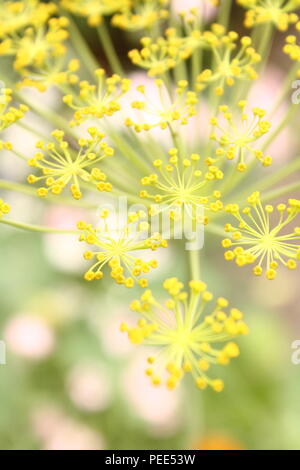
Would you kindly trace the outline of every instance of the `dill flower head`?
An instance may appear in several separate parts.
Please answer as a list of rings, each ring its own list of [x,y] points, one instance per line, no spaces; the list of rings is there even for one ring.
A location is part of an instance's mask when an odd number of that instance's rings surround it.
[[[68,37],[68,32],[66,28],[68,25],[68,19],[64,17],[59,18],[50,18],[46,24],[39,25],[38,27],[32,26],[25,29],[24,33],[20,36],[15,36],[11,39],[9,39],[0,45],[0,55],[7,55],[15,57],[14,64],[15,69],[24,75],[28,74],[27,69],[31,67],[41,69],[50,57],[55,58],[65,55],[66,49],[63,43]]]
[[[32,159],[28,160],[29,165],[40,170],[41,176],[37,176],[32,174],[28,176],[28,182],[31,184],[38,182],[44,182],[46,186],[38,188],[37,193],[40,197],[46,197],[50,191],[54,195],[59,195],[65,187],[69,186],[72,194],[75,199],[82,198],[81,185],[85,183],[94,185],[100,191],[112,191],[112,185],[106,181],[108,177],[98,168],[98,163],[107,157],[113,156],[114,150],[107,143],[103,142],[104,134],[100,132],[95,128],[88,128],[89,138],[82,138],[78,140],[79,150],[70,149],[68,143],[64,138],[64,132],[60,130],[56,130],[52,132],[52,136],[56,142],[46,143],[41,141],[37,142],[36,146],[39,150]]]
[[[215,92],[217,96],[223,95],[225,85],[230,87],[234,86],[237,80],[253,80],[257,79],[257,73],[254,67],[262,58],[251,45],[252,41],[250,37],[244,36],[240,38],[240,47],[237,51],[237,42],[239,38],[238,34],[232,30],[226,34],[219,35],[208,32],[204,36],[212,51],[214,59],[214,64],[213,68],[208,68],[204,70],[198,75],[196,89],[199,91],[203,90],[206,86],[212,83],[216,83]],[[222,26],[220,30],[220,25],[215,25],[215,29],[222,31]]]
[[[300,227],[295,227],[292,231],[288,231],[288,225],[300,214],[300,201],[295,199],[289,199],[288,204],[281,204],[277,205],[276,209],[271,205],[262,205],[259,192],[255,192],[247,199],[250,206],[241,210],[237,204],[230,204],[226,206],[225,211],[233,215],[239,223],[235,226],[227,223],[224,230],[232,236],[223,240],[222,244],[224,248],[231,248],[225,254],[225,260],[234,260],[238,266],[256,263],[253,272],[256,276],[260,276],[265,269],[267,278],[271,280],[275,278],[280,263],[292,270],[296,269],[297,265],[297,260],[300,260]],[[277,225],[273,220],[272,214],[277,212]]]
[[[297,36],[295,35],[288,35],[285,39],[286,43],[283,48],[283,52],[289,56],[291,60],[296,62],[300,62],[300,48],[299,41],[297,44]],[[296,25],[296,31],[297,29],[299,35],[300,29],[300,20]],[[298,76],[300,76],[300,68],[298,71]]]
[[[141,252],[150,250],[154,251],[161,247],[167,247],[167,242],[163,240],[160,234],[156,233],[150,236],[148,235],[149,225],[145,220],[146,215],[143,211],[129,213],[127,220],[119,220],[116,228],[111,228],[107,220],[110,214],[107,209],[102,209],[100,216],[100,223],[99,227],[95,228],[91,225],[81,221],[77,225],[79,230],[83,232],[79,239],[94,247],[84,253],[85,260],[93,260],[94,263],[85,274],[85,280],[90,281],[102,279],[104,266],[108,265],[111,271],[110,275],[117,284],[122,284],[129,288],[133,287],[136,281],[142,287],[147,287],[147,280],[141,276],[148,273],[151,269],[156,268],[158,264],[156,260],[144,261],[140,255]]]
[[[191,218],[196,220],[198,212],[197,207],[202,206],[207,210],[214,212],[222,211],[223,205],[220,199],[221,193],[213,189],[212,182],[223,179],[223,173],[217,166],[209,165],[206,172],[199,169],[200,157],[198,154],[193,154],[188,158],[181,160],[178,156],[178,150],[174,148],[169,151],[169,163],[165,164],[159,158],[152,163],[158,172],[142,178],[141,183],[144,186],[149,186],[152,191],[144,190],[140,191],[140,197],[152,200],[157,204],[152,207],[151,213],[154,214],[158,211],[167,210],[171,219],[176,219],[181,218],[182,209],[186,208]],[[203,220],[196,221],[203,223],[207,223],[207,216]]]
[[[211,123],[215,130],[209,138],[220,145],[216,150],[216,158],[225,157],[229,160],[237,160],[237,169],[240,171],[245,171],[247,166],[245,161],[248,153],[252,155],[266,167],[272,164],[272,158],[254,147],[254,143],[267,133],[268,133],[271,127],[271,123],[264,119],[266,112],[262,109],[257,107],[253,108],[250,116],[245,110],[248,101],[243,100],[238,103],[239,109],[239,122],[235,120],[227,105],[220,106],[219,109],[223,119],[217,117],[211,118]]]
[[[256,25],[266,23],[273,23],[280,31],[286,31],[291,23],[297,22],[298,16],[294,11],[300,8],[300,0],[237,0],[237,3],[247,9],[244,23],[246,27],[251,28]]]
[[[125,30],[134,31],[144,29],[149,29],[160,20],[165,19],[169,17],[169,12],[166,8],[170,0],[128,0],[120,10],[112,18],[112,25]]]
[[[97,26],[102,23],[103,16],[107,16],[112,14],[120,10],[123,6],[127,4],[127,0],[61,0],[61,6],[66,10],[78,16],[86,17],[89,25],[93,27]]]
[[[82,81],[78,84],[80,89],[78,95],[74,96],[70,94],[64,96],[63,101],[73,109],[76,110],[71,125],[78,125],[80,124],[89,118],[99,118],[111,116],[121,109],[120,100],[130,87],[130,80],[126,78],[121,78],[119,75],[115,74],[109,77],[106,76],[104,69],[96,69],[95,74],[97,81],[97,85],[91,84],[87,81]]]
[[[6,39],[9,37],[13,37],[23,29],[29,26],[37,27],[44,24],[57,10],[56,4],[50,2],[48,3],[41,2],[37,0],[10,1],[2,0],[1,5],[0,30],[0,39]]]
[[[18,88],[27,87],[33,87],[42,92],[46,91],[51,86],[73,85],[77,83],[79,79],[76,73],[80,67],[80,63],[78,59],[71,59],[66,65],[64,59],[60,58],[51,58],[54,60],[48,60],[43,64],[42,68],[37,68],[23,69],[21,73],[23,78],[18,82],[17,86]]]
[[[10,212],[10,208],[9,204],[5,203],[1,198],[0,200],[0,218],[9,213]]]
[[[227,312],[228,302],[225,298],[218,298],[210,308],[209,304],[213,298],[204,282],[193,280],[189,282],[189,292],[184,291],[184,285],[176,277],[165,280],[163,286],[170,296],[163,304],[157,301],[150,290],[145,291],[139,300],[134,300],[131,304],[131,309],[139,313],[140,317],[135,327],[131,328],[124,322],[121,326],[121,330],[127,333],[130,341],[136,345],[142,344],[158,347],[157,354],[148,358],[148,367],[146,371],[153,385],[159,385],[164,382],[169,389],[174,389],[186,373],[190,372],[199,388],[204,389],[209,386],[218,393],[224,388],[223,380],[210,378],[210,369],[213,364],[228,365],[231,359],[239,355],[239,349],[237,345],[232,339],[248,333],[248,326],[242,321],[243,315],[238,309],[234,308]]]
[[[3,88],[5,89],[0,89],[0,131],[2,131],[10,126],[20,119],[24,117],[29,108],[25,105],[21,104],[18,108],[9,106],[12,100],[12,90],[8,88]]]
[[[177,64],[191,56],[192,50],[190,46],[185,39],[179,36],[175,28],[168,28],[165,32],[165,36],[158,37],[157,39],[153,39],[150,37],[142,37],[141,42],[142,47],[140,50],[136,49],[131,50],[128,55],[133,64],[137,65],[142,68],[148,70],[148,75],[153,77],[164,74],[167,71],[175,67]]]
[[[178,123],[183,125],[187,124],[189,119],[196,114],[196,107],[198,100],[195,92],[187,90],[188,84],[187,80],[179,80],[175,93],[175,97],[171,100],[161,79],[156,79],[155,83],[158,89],[158,93],[160,98],[160,105],[153,104],[153,100],[151,96],[143,85],[138,86],[137,90],[141,95],[141,100],[136,100],[131,103],[131,107],[137,111],[137,119],[126,118],[125,123],[128,127],[132,127],[137,132],[144,130],[149,130],[155,127],[159,127],[165,130],[171,123]]]

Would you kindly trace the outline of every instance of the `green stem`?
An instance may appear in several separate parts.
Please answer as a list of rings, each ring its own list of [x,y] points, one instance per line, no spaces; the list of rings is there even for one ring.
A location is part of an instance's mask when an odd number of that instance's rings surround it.
[[[117,54],[114,46],[112,42],[111,37],[108,30],[104,20],[97,29],[98,35],[106,55],[106,57],[110,65],[113,72],[118,74],[124,77],[124,72],[120,61]]]
[[[20,92],[15,92],[15,96],[17,96],[19,100],[25,104],[33,111],[46,120],[50,122],[57,128],[62,130],[75,139],[79,139],[78,138],[77,134],[72,130],[68,121],[62,117],[57,113],[51,110],[46,111],[44,107],[41,107],[35,103],[31,100],[27,100]]]
[[[114,134],[110,133],[109,136],[117,147],[130,162],[142,171],[142,174],[147,173],[149,172],[150,166],[144,162],[131,146],[129,145],[121,135],[121,134],[114,133]]]
[[[78,207],[82,207],[88,209],[96,209],[98,206],[98,204],[91,204],[86,202],[73,199],[61,196],[51,196],[51,195],[46,198],[42,201],[49,203],[55,203],[67,205],[73,205]],[[0,180],[0,188],[6,190],[14,191],[29,195],[30,196],[37,197],[36,191],[33,187],[3,180]]]
[[[211,222],[209,222],[205,227],[205,231],[210,233],[216,235],[223,237],[224,237],[225,233],[223,227],[218,225]]]
[[[267,24],[257,26],[258,33],[257,46],[255,43],[254,47],[256,47],[257,52],[261,55],[264,60],[261,63],[259,67],[260,70],[265,66],[268,60],[270,51],[271,51],[272,45],[271,37],[273,32],[273,26],[271,22]]]
[[[201,70],[202,64],[202,49],[198,48],[195,49],[192,55],[192,82],[194,87],[195,87],[197,82],[197,78]]]
[[[255,184],[249,187],[244,191],[239,193],[239,201],[243,200],[246,196],[250,195],[254,191],[258,191],[262,192],[282,181],[296,171],[300,170],[300,156],[298,156],[288,164],[279,169],[279,170],[268,177],[263,179],[260,183],[256,181]]]
[[[26,123],[22,121],[17,121],[16,124],[20,127],[26,130],[32,134],[38,137],[43,140],[47,140],[48,138],[49,137],[45,135],[40,132],[36,129],[35,129]]]
[[[68,17],[69,21],[69,28],[71,41],[82,62],[84,66],[89,72],[92,78],[94,79],[94,73],[97,68],[99,68],[99,64],[95,58],[89,47],[76,23],[71,16],[64,13],[64,15]]]
[[[290,184],[286,185],[282,187],[268,192],[262,195],[262,202],[266,202],[270,200],[275,200],[280,197],[287,194],[300,190],[300,182],[298,181],[297,181]]]
[[[180,157],[183,159],[184,157],[184,151],[183,140],[181,139],[179,134],[175,131],[170,123],[168,123],[168,127],[170,131],[174,145],[174,147],[176,147],[178,149]]]
[[[36,225],[28,224],[23,223],[7,219],[0,219],[0,223],[14,227],[20,229],[33,232],[46,233],[67,234],[78,234],[80,233],[76,230],[77,231],[49,228],[51,227],[45,227]]]
[[[297,61],[291,68],[281,88],[281,92],[276,100],[272,110],[271,109],[270,115],[273,116],[277,111],[285,99],[287,94],[290,93],[292,89],[291,84],[294,79],[296,79],[298,70],[299,68],[299,64]]]
[[[200,268],[200,250],[190,250],[188,253],[189,257],[190,269],[191,279],[195,280],[199,280],[201,279]]]
[[[297,105],[291,105],[288,111],[285,116],[275,130],[269,137],[264,144],[262,150],[265,151],[268,147],[276,138],[286,127],[290,120],[292,119],[298,108]]]
[[[223,0],[219,8],[218,19],[218,23],[222,24],[227,30],[229,22],[230,16],[232,0]]]
[[[11,151],[18,157],[22,159],[23,161],[27,162],[28,158],[25,155],[18,151],[13,148]]]

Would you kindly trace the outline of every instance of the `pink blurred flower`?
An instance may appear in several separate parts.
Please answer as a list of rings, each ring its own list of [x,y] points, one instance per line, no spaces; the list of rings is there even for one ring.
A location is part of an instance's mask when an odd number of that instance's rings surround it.
[[[180,390],[178,389],[171,391],[163,387],[155,387],[150,383],[149,379],[144,372],[147,364],[147,357],[154,352],[145,349],[142,351],[136,351],[129,365],[122,378],[122,386],[125,395],[128,401],[137,413],[152,426],[152,430],[157,434],[169,435],[176,431],[180,423]]]
[[[41,441],[43,450],[100,450],[104,449],[104,440],[102,436],[93,430],[69,417],[61,410],[55,406],[49,405],[34,411],[32,418],[32,423],[34,432]]]
[[[84,272],[85,262],[83,258],[84,246],[78,242],[78,235],[66,234],[47,234],[43,240],[45,253],[50,263],[56,268],[65,272],[77,273]],[[76,230],[76,225],[78,221],[82,219],[86,220],[86,212],[77,208],[63,207],[50,208],[46,214],[44,221],[44,225],[51,227],[64,230]]]
[[[269,66],[257,82],[255,82],[247,99],[251,107],[259,106],[267,111],[267,117],[272,123],[271,131],[266,136],[265,138],[267,141],[269,136],[281,122],[285,115],[288,109],[289,103],[284,103],[275,114],[271,114],[275,102],[277,97],[281,91],[284,78],[282,71],[278,68],[273,66]],[[282,132],[277,136],[268,148],[267,153],[273,156],[274,164],[278,163],[280,165],[283,160],[287,160],[293,156],[293,152],[296,146],[297,141],[293,134],[293,132],[289,126],[286,126]]]
[[[204,20],[208,21],[215,17],[217,8],[212,5],[208,0],[171,0],[171,4],[172,10],[176,13],[180,13],[183,11],[187,11],[195,7],[200,13]]]
[[[120,330],[120,326],[122,322],[131,320],[132,316],[128,314],[128,310],[124,311],[120,311],[115,314],[113,313],[110,315],[102,316],[97,326],[101,343],[107,353],[112,356],[119,357],[124,357],[128,356],[133,349],[133,347],[126,336]]]
[[[37,360],[42,359],[50,355],[54,349],[55,339],[52,329],[38,317],[30,314],[20,314],[10,319],[6,325],[4,332],[4,338],[8,347],[13,353],[31,359]]]
[[[109,379],[109,375],[105,368],[93,365],[88,365],[88,366],[81,364],[72,369],[67,379],[67,390],[71,400],[77,407],[89,412],[101,411],[108,407],[111,399],[111,385]]]

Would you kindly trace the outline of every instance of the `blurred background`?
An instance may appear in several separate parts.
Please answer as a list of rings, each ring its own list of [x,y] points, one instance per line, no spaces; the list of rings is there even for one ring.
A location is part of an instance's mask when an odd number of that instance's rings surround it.
[[[214,373],[225,380],[225,391],[218,395],[209,390],[201,393],[188,378],[181,387],[172,392],[151,386],[144,374],[144,366],[148,351],[142,347],[135,348],[119,330],[120,321],[136,321],[127,306],[136,295],[136,291],[119,288],[106,280],[89,285],[81,278],[86,265],[81,255],[83,248],[72,235],[44,235],[28,233],[0,226],[0,339],[6,343],[6,365],[0,365],[0,449],[300,449],[299,421],[300,417],[300,365],[292,364],[292,342],[300,338],[300,306],[299,272],[280,270],[278,278],[272,282],[251,277],[248,269],[239,269],[224,262],[219,237],[207,235],[203,252],[202,274],[214,294],[229,298],[231,304],[243,310],[251,331],[250,335],[240,340],[241,356],[232,362],[229,368],[216,368]],[[1,191],[1,196],[14,207],[14,219],[30,222],[39,221],[48,226],[70,228],[85,214],[84,209],[47,204],[24,194]],[[268,107],[279,90],[285,73],[285,64],[281,57],[282,36],[277,36],[269,65],[253,94],[261,107]],[[152,289],[158,291],[163,280],[171,274],[187,281],[188,269],[185,258],[172,245],[159,258],[160,269],[150,277]],[[292,128],[281,134],[274,147],[275,165],[280,166],[294,156],[299,144],[299,133]],[[0,178],[22,182],[28,170],[12,155],[1,155]],[[15,147],[22,146],[30,155],[35,138],[20,128],[17,135],[13,129]],[[122,57],[136,39],[114,29],[114,40]],[[242,11],[237,8],[233,13],[233,24],[241,29]],[[59,97],[51,90],[42,100],[59,105]],[[97,44],[90,29],[88,38],[92,48],[97,52]],[[85,22],[79,20],[79,26],[84,30]]]

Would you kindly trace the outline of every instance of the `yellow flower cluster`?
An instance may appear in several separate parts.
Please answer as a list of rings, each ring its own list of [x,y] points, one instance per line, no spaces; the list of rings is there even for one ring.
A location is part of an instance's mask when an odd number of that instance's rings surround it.
[[[213,365],[228,365],[231,359],[239,356],[239,349],[237,345],[232,339],[248,333],[248,328],[243,319],[243,315],[238,309],[232,308],[227,314],[228,302],[225,298],[217,298],[213,307],[209,309],[208,305],[213,299],[212,293],[208,291],[205,282],[193,280],[189,282],[189,292],[184,291],[184,285],[176,277],[165,280],[163,286],[170,296],[164,303],[157,302],[150,290],[145,291],[140,300],[134,300],[131,304],[131,309],[141,316],[135,327],[131,328],[125,323],[121,323],[121,331],[126,332],[130,341],[135,345],[144,344],[159,348],[157,354],[149,357],[146,372],[153,385],[157,386],[163,383],[170,389],[174,389],[185,374],[190,372],[199,388],[204,389],[208,386],[217,392],[222,392],[225,383],[220,379],[213,379],[209,377],[208,372]],[[226,343],[221,348],[220,343]]]
[[[252,109],[251,115],[245,112],[247,101],[243,100],[238,103],[239,109],[239,122],[236,122],[232,113],[226,104],[219,107],[224,122],[220,122],[220,118],[216,117],[211,119],[211,125],[215,128],[214,132],[210,135],[210,139],[220,144],[216,151],[216,159],[225,157],[229,160],[237,160],[237,169],[242,172],[246,170],[247,166],[245,160],[248,152],[252,155],[266,167],[271,165],[273,159],[268,155],[264,155],[262,151],[258,150],[253,147],[253,143],[257,141],[269,131],[271,126],[270,122],[264,119],[266,112],[262,109],[257,107]]]
[[[136,49],[131,50],[128,55],[133,64],[137,65],[147,70],[149,76],[155,76],[164,74],[167,71],[175,67],[180,62],[190,57],[192,53],[192,48],[186,38],[179,36],[175,28],[168,28],[165,32],[165,37],[162,36],[156,39],[152,39],[151,37],[142,37],[141,42],[142,47],[140,50]]]
[[[8,105],[12,100],[12,89],[6,88],[0,90],[0,131],[2,131],[10,126],[20,119],[24,117],[25,113],[28,111],[28,107],[22,104],[17,108]]]
[[[63,97],[63,101],[75,111],[75,113],[71,125],[78,125],[80,124],[89,118],[99,118],[111,116],[121,109],[120,100],[130,87],[130,80],[126,78],[122,79],[119,75],[115,74],[109,77],[106,76],[104,69],[96,69],[95,74],[97,81],[97,85],[91,84],[87,81],[81,81],[79,84],[79,93],[75,95],[69,94]]]
[[[113,15],[111,22],[113,26],[129,31],[133,31],[152,28],[154,24],[169,17],[169,11],[165,8],[168,4],[170,0],[128,0],[120,10],[121,11]]]
[[[46,91],[49,87],[54,85],[58,86],[62,85],[73,85],[77,83],[79,79],[76,73],[80,67],[80,63],[78,59],[71,59],[66,65],[63,60],[65,59],[61,58],[52,62],[46,61],[41,69],[33,69],[22,71],[24,76],[21,81],[17,84],[18,88],[27,87],[33,87],[42,92]]]
[[[114,197],[123,196],[139,204],[124,215],[102,208],[97,223],[78,221],[79,241],[88,244],[83,255],[87,265],[84,277],[86,281],[99,280],[108,275],[117,285],[147,289],[149,276],[159,263],[151,253],[168,246],[166,238],[172,240],[178,249],[182,246],[176,240],[203,234],[202,225],[207,225],[207,231],[216,235],[224,232],[217,223],[224,216],[226,238],[222,240],[225,259],[241,266],[252,265],[254,275],[275,279],[280,264],[294,271],[300,260],[299,200],[290,198],[286,204],[268,205],[256,190],[243,205],[223,203],[228,193],[237,194],[240,187],[250,183],[245,177],[258,160],[263,167],[269,167],[273,160],[265,151],[282,129],[292,121],[294,108],[290,109],[269,138],[271,126],[264,109],[252,106],[249,112],[246,99],[237,101],[250,90],[247,82],[258,77],[259,64],[271,44],[271,31],[276,28],[285,32],[292,24],[295,31],[300,32],[300,22],[296,11],[300,6],[300,0],[236,0],[246,10],[245,25],[250,28],[260,25],[251,36],[242,36],[228,28],[231,2],[224,0],[217,16],[222,24],[209,22],[200,6],[176,15],[170,0],[61,0],[57,2],[33,0],[1,0],[0,31],[0,58],[8,72],[2,79],[13,83],[12,88],[31,87],[44,91],[53,85],[63,96],[64,109],[48,110],[32,101],[32,112],[56,127],[50,137],[37,142],[35,155],[26,162],[33,169],[26,181],[36,186],[38,196],[42,198],[57,196],[67,193],[68,197],[57,197],[56,202],[64,201],[84,207],[93,207],[85,201],[78,202],[86,191],[105,201],[114,184]],[[166,301],[158,301],[150,290],[143,290],[140,299],[131,302],[131,309],[140,315],[133,328],[123,323],[120,328],[134,345],[147,344],[159,350],[148,359],[146,373],[153,385],[163,384],[174,390],[186,373],[191,373],[198,388],[222,391],[224,382],[209,372],[213,365],[226,365],[240,353],[234,338],[249,333],[242,314],[223,297],[215,299],[199,276],[199,253],[203,236],[198,238],[187,256],[192,274],[187,290],[175,276],[162,283],[168,294]],[[127,54],[132,63],[148,72],[156,89],[140,84],[132,91],[132,81],[125,77],[126,61],[115,49],[115,42],[107,25],[134,32],[130,40],[139,39],[141,44]],[[28,110],[27,106],[12,106],[12,90],[0,86],[0,133],[23,117]],[[292,80],[300,60],[300,45],[296,34],[288,34],[283,50],[296,64],[287,76]],[[11,207],[0,198],[0,218],[3,223],[27,230],[63,232],[55,229],[29,225],[5,218]],[[257,189],[268,189],[300,167],[296,160],[263,182],[257,178]],[[89,25],[96,28],[90,39],[99,38],[99,44],[89,45],[72,15],[86,19]],[[299,187],[293,182],[285,187],[271,190],[265,198],[278,196]],[[210,133],[198,118],[200,105],[204,115],[211,108]],[[274,113],[282,105],[288,94],[288,82],[275,102]],[[165,142],[160,142],[154,129],[163,130],[159,135],[172,139],[171,149],[165,154]],[[24,185],[1,181],[1,187],[26,192]],[[98,45],[102,60],[112,71],[112,76],[98,66]],[[115,153],[109,142],[114,142],[121,161],[107,163]],[[198,123],[192,134],[182,132],[182,125]],[[27,131],[42,135],[31,123],[22,125]],[[85,137],[69,128],[83,125]],[[0,141],[0,150],[12,148],[12,143]],[[14,149],[15,156],[27,161],[27,156]],[[202,0],[217,6],[221,5],[220,0]],[[73,115],[70,123],[66,121],[65,112]],[[252,44],[258,44],[261,56]],[[142,184],[137,193],[137,181]],[[109,170],[117,172],[109,177]],[[142,201],[146,209],[140,211]],[[91,119],[93,128],[86,124]],[[136,135],[148,130],[147,135]]]
[[[104,208],[100,215],[100,225],[96,229],[91,225],[81,221],[78,224],[78,229],[84,231],[79,239],[94,247],[93,251],[89,250],[84,253],[85,260],[94,260],[94,263],[85,274],[85,280],[90,281],[102,279],[103,275],[103,268],[107,264],[111,271],[110,275],[117,284],[122,284],[129,288],[133,287],[136,281],[142,288],[147,287],[147,280],[141,276],[148,273],[151,269],[156,268],[158,264],[156,260],[144,261],[142,258],[138,257],[136,252],[156,250],[160,247],[167,247],[167,242],[157,233],[149,236],[149,224],[145,221],[146,215],[143,211],[130,213],[127,220],[124,221],[122,217],[116,220],[109,221],[110,212]]]
[[[53,195],[59,195],[65,187],[70,186],[70,190],[74,199],[79,199],[82,197],[81,184],[94,184],[99,191],[112,191],[112,185],[106,181],[108,177],[98,167],[99,162],[108,157],[113,156],[114,150],[107,143],[103,142],[104,134],[100,132],[95,128],[88,128],[89,138],[82,138],[78,140],[79,150],[70,149],[69,144],[64,138],[64,132],[60,130],[56,130],[51,133],[56,142],[46,143],[40,141],[35,145],[39,150],[32,159],[27,160],[29,165],[40,170],[43,176],[37,176],[33,174],[28,176],[28,183],[33,184],[44,180],[46,187],[40,187],[37,191],[38,196],[42,197],[46,197],[50,190]]]
[[[64,17],[58,18],[50,18],[46,24],[39,25],[38,27],[27,27],[21,36],[17,36],[4,40],[0,45],[0,55],[7,55],[15,57],[14,64],[15,69],[21,73],[26,75],[29,67],[41,69],[50,56],[56,58],[65,54],[66,49],[63,43],[68,37],[68,32],[66,28],[68,25],[68,20]]]
[[[208,85],[212,83],[216,84],[215,93],[218,97],[224,95],[224,85],[231,87],[235,85],[236,80],[253,80],[257,79],[257,73],[254,67],[261,59],[261,57],[252,46],[252,41],[250,37],[244,36],[240,38],[240,46],[237,51],[237,42],[239,38],[238,33],[231,31],[227,34],[207,34],[206,39],[212,51],[214,64],[213,69],[209,68],[203,70],[198,76],[196,90],[201,91]]]
[[[230,248],[225,254],[225,260],[234,260],[238,266],[243,266],[257,262],[259,263],[253,268],[254,275],[258,276],[262,275],[265,266],[267,278],[271,280],[275,278],[277,269],[280,263],[292,270],[297,268],[297,260],[300,260],[300,227],[294,227],[293,231],[289,233],[286,228],[300,214],[300,200],[290,199],[287,204],[278,204],[276,209],[279,216],[277,224],[275,225],[271,216],[275,210],[273,205],[267,205],[263,208],[259,192],[255,192],[247,199],[250,206],[241,210],[237,204],[230,204],[226,206],[225,210],[236,218],[239,223],[237,227],[230,224],[225,225],[225,231],[231,234],[231,238],[224,239],[222,243],[224,248]]]
[[[202,223],[206,223],[209,221],[205,215],[204,220],[196,220],[198,212],[197,209],[200,206],[204,207],[206,211],[217,212],[223,210],[223,205],[220,199],[221,193],[215,190],[215,181],[223,180],[223,172],[216,166],[210,164],[204,173],[199,167],[200,157],[198,154],[193,154],[188,158],[181,160],[178,156],[178,149],[174,148],[169,151],[169,162],[165,165],[162,160],[158,159],[153,162],[154,167],[159,171],[141,179],[141,185],[151,187],[152,191],[142,190],[139,197],[152,199],[156,204],[152,207],[151,212],[153,215],[159,211],[167,211],[171,219],[176,220],[181,218],[183,208],[189,213],[191,218]]]
[[[10,208],[9,204],[5,203],[1,198],[0,200],[0,218],[9,213],[10,212]]]
[[[86,17],[90,26],[95,27],[102,23],[103,16],[108,16],[120,10],[120,9],[128,4],[128,0],[61,0],[61,6],[66,10],[78,16]]]
[[[300,63],[300,48],[299,41],[297,44],[297,36],[295,35],[288,35],[286,38],[286,43],[284,47],[283,48],[284,53],[286,53],[290,58],[292,60]],[[300,20],[296,25],[296,29],[299,35],[300,29]],[[300,67],[298,71],[298,75],[300,78]]]
[[[156,79],[155,83],[158,89],[158,94],[160,99],[160,103],[155,103],[151,94],[147,93],[145,86],[141,85],[137,87],[137,91],[142,95],[142,100],[136,100],[131,103],[131,107],[139,112],[136,119],[126,118],[125,122],[126,126],[131,127],[137,132],[144,130],[149,130],[155,127],[159,127],[165,130],[171,123],[178,123],[182,125],[187,124],[189,119],[196,114],[196,107],[198,100],[196,93],[192,91],[187,90],[188,83],[185,79],[178,82],[175,92],[175,96],[171,99],[161,79]]]
[[[142,50],[133,49],[129,53],[129,57],[134,64],[139,66],[148,70],[149,76],[154,76],[161,75],[178,65],[181,61],[189,58],[195,50],[200,48],[211,51],[214,65],[212,69],[206,68],[198,75],[197,79],[196,90],[201,92],[208,84],[216,83],[215,93],[220,97],[224,92],[224,85],[233,86],[237,79],[255,80],[257,76],[254,66],[262,59],[252,46],[252,41],[250,37],[246,36],[240,38],[240,47],[236,52],[239,36],[236,32],[232,31],[226,34],[225,28],[221,25],[217,24],[212,24],[211,30],[202,32],[200,29],[194,29],[190,27],[185,36],[180,36],[175,28],[168,28],[165,33],[165,36],[154,40],[149,37],[145,37],[141,39]]]
[[[53,2],[45,3],[38,0],[17,0],[19,1],[2,0],[1,5],[0,28],[0,39],[2,40],[15,37],[21,31],[28,27],[33,27],[37,28],[43,25],[51,16],[57,12],[57,7]]]
[[[298,18],[296,11],[300,6],[300,0],[237,0],[237,3],[247,9],[244,23],[246,27],[251,28],[256,25],[267,23],[273,23],[280,31],[286,31],[290,24],[297,22]]]
[[[28,107],[22,104],[17,108],[9,105],[12,100],[12,90],[8,88],[3,88],[5,89],[0,89],[0,131],[4,130],[13,124],[18,120],[23,118],[28,110]],[[12,142],[4,142],[0,139],[0,150],[3,148],[12,149]]]
[[[67,18],[63,17],[50,17],[57,10],[56,5],[40,3],[33,0],[26,2],[10,2],[14,4],[12,10],[16,14],[12,21],[11,32],[3,35],[0,45],[0,56],[8,56],[13,57],[15,70],[23,77],[17,86],[33,86],[42,91],[46,90],[51,84],[74,83],[79,79],[73,73],[79,69],[79,60],[71,60],[66,66],[64,59],[66,48],[64,43],[68,38],[69,34],[67,29],[69,22]],[[16,32],[14,29],[14,21],[16,25]],[[16,4],[20,4],[17,8]]]

